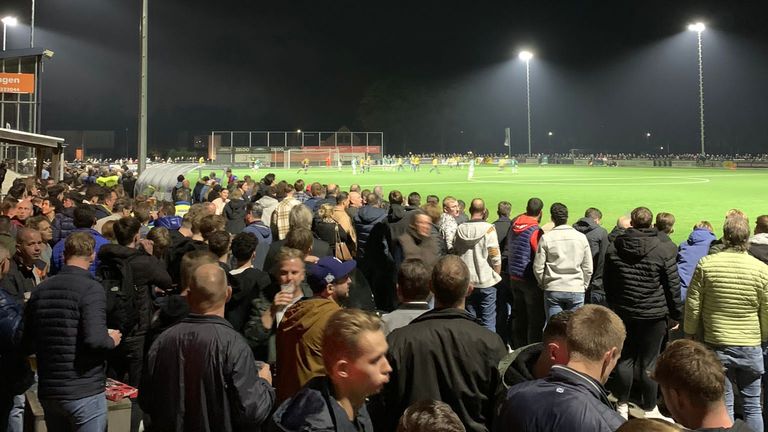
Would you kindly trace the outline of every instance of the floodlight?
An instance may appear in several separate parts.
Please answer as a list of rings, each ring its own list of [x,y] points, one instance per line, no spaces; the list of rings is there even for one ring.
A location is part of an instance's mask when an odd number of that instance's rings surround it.
[[[7,26],[16,26],[18,23],[18,19],[15,17],[11,16],[7,16],[2,18],[2,23]]]
[[[533,57],[533,53],[532,53],[528,51],[521,51],[519,54],[519,59],[527,62],[531,60]]]
[[[688,26],[688,30],[691,31],[699,32],[703,32],[706,28],[705,24],[701,22],[696,22],[698,23],[690,24]]]

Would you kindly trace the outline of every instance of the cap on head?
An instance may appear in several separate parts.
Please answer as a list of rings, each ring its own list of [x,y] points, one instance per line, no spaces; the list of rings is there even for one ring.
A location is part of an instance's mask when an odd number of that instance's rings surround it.
[[[322,257],[316,264],[308,266],[307,271],[307,281],[313,292],[319,292],[326,288],[328,284],[334,283],[348,276],[356,267],[356,260],[351,260],[343,262],[336,257]]]

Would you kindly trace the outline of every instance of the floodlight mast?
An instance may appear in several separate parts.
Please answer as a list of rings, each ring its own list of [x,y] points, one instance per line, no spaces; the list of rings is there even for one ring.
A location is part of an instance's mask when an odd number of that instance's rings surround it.
[[[6,49],[6,41],[7,27],[10,26],[12,27],[17,25],[18,24],[18,20],[16,17],[12,16],[7,16],[2,18],[3,28],[3,37],[2,50],[5,51]]]
[[[703,75],[702,43],[702,34],[706,28],[705,24],[701,22],[696,22],[698,23],[688,24],[688,31],[695,31],[697,35],[699,78],[700,125],[700,133],[701,155],[705,156],[705,135],[704,112],[704,98]]]
[[[533,57],[533,53],[529,51],[521,51],[518,56],[520,60],[524,61],[526,68],[526,79],[527,101],[527,119],[528,141],[528,155],[532,155],[531,143],[532,139],[531,126],[531,114],[530,91],[530,61]]]

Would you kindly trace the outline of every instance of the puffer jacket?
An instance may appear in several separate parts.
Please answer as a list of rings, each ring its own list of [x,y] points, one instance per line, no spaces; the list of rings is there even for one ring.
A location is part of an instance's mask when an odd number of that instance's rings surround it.
[[[507,399],[496,422],[495,430],[511,430],[569,432],[576,430],[596,432],[612,432],[619,428],[625,421],[616,411],[614,405],[609,401],[607,392],[601,384],[592,378],[565,366],[554,365],[549,376],[543,379],[521,383],[510,388],[507,394]]]
[[[493,266],[501,266],[501,257],[497,234],[494,225],[482,220],[471,220],[458,226],[454,242],[454,253],[460,256],[469,269],[470,275],[470,281],[475,288],[487,288],[492,287],[501,281],[501,276],[494,271]]]
[[[95,276],[95,270],[101,261],[98,257],[98,252],[102,246],[111,243],[101,233],[91,228],[78,228],[71,232],[79,232],[81,231],[89,233],[95,240],[95,246],[94,250],[97,256],[93,263],[91,263],[90,270],[91,274]],[[64,265],[64,255],[65,237],[58,241],[53,248],[52,253],[50,274],[56,274]]]
[[[34,381],[34,377],[27,361],[20,348],[20,338],[23,328],[22,306],[10,295],[0,288],[0,397],[5,397],[20,394],[27,390]]]
[[[686,301],[684,329],[686,334],[697,335],[703,329],[703,339],[706,343],[719,346],[760,346],[761,342],[768,340],[768,266],[745,252],[726,249],[721,252],[702,258],[697,266],[690,284]]]
[[[677,321],[681,318],[683,305],[680,296],[680,283],[675,256],[667,254],[657,229],[653,228],[638,229],[630,228],[609,245],[606,256],[605,287],[608,305],[623,319],[660,319],[668,316]]]
[[[108,351],[114,348],[114,342],[107,333],[106,316],[106,298],[104,289],[87,270],[67,265],[58,274],[43,281],[33,293],[25,309],[25,324],[23,342],[26,352],[36,353],[39,379],[38,393],[41,399],[53,399],[74,400],[103,393],[106,376],[105,359]]]
[[[717,238],[712,232],[706,229],[701,228],[694,230],[686,241],[679,245],[677,257],[678,273],[680,278],[681,292],[681,299],[685,302],[688,286],[693,276],[694,271],[700,259],[707,255],[709,250],[710,244]]]
[[[363,206],[358,212],[353,221],[358,241],[358,245],[357,258],[360,259],[364,258],[366,248],[370,235],[377,223],[383,222],[387,215],[387,212],[381,208],[370,206]]]
[[[592,218],[584,217],[573,224],[573,228],[585,235],[588,241],[592,255],[593,271],[589,287],[593,291],[604,292],[603,287],[603,279],[605,256],[609,242],[607,230],[595,222]]]
[[[749,248],[748,250],[750,254],[764,263],[768,264],[768,233],[759,233],[750,238],[749,243]]]
[[[65,239],[70,233],[76,229],[74,225],[73,217],[74,211],[74,206],[69,208],[62,208],[61,212],[56,212],[52,225],[53,237],[50,244],[55,245],[60,240]]]
[[[246,211],[246,201],[242,199],[231,199],[225,206],[223,212],[226,218],[226,231],[234,235],[242,232],[246,225],[245,221]]]
[[[519,280],[524,280],[535,282],[535,278],[533,274],[532,267],[535,254],[538,248],[538,243],[543,233],[539,226],[538,218],[526,215],[519,215],[512,223],[511,230],[507,237],[508,244],[507,251],[509,258],[508,273],[512,279]]]

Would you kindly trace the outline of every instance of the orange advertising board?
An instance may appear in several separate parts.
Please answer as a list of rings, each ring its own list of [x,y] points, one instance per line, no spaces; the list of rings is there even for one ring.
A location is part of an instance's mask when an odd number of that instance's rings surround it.
[[[34,74],[12,73],[0,73],[0,93],[18,93],[25,94],[34,93],[35,83],[35,78]]]

